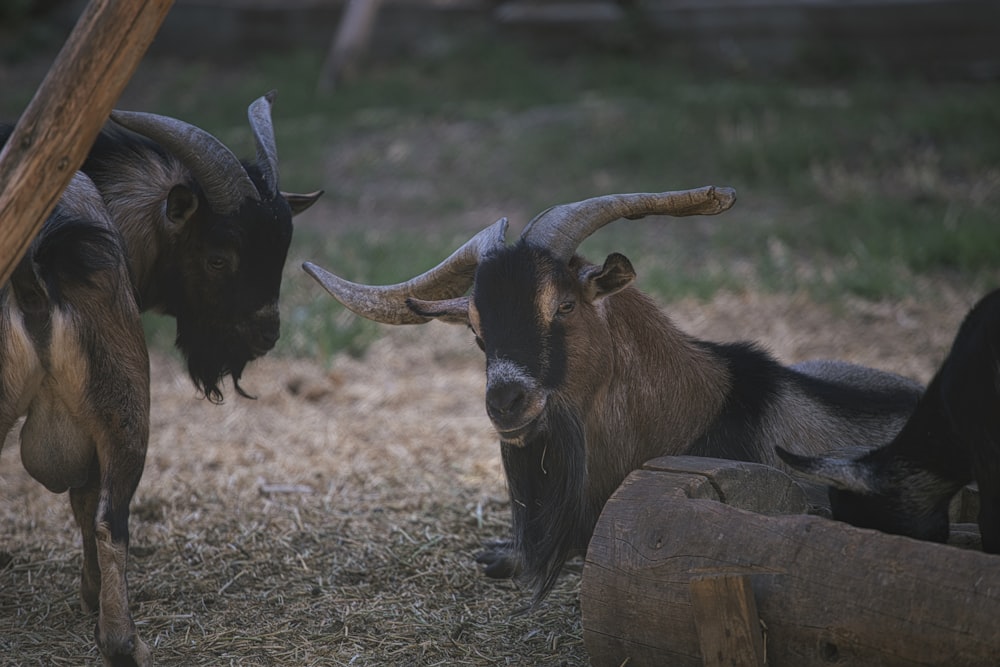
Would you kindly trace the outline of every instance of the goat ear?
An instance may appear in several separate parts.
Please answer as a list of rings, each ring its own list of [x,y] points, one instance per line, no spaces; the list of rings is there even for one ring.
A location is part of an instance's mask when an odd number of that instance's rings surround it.
[[[170,191],[167,196],[166,207],[166,215],[169,220],[177,225],[182,225],[188,221],[193,215],[197,209],[199,204],[197,195],[190,189],[183,185],[176,185]]]
[[[464,296],[451,299],[430,301],[413,298],[406,299],[406,303],[409,309],[419,316],[436,319],[446,323],[466,325],[470,325],[469,310],[469,296]]]
[[[805,456],[788,451],[777,445],[775,450],[779,457],[790,467],[814,480],[844,491],[849,491],[861,494],[878,494],[878,485],[871,467],[858,460],[830,455],[824,456]]]
[[[293,216],[300,214],[312,206],[325,191],[319,190],[312,193],[302,194],[281,191],[281,194],[289,204]]]
[[[636,273],[631,263],[624,255],[617,253],[612,253],[606,259],[602,267],[590,266],[582,270],[579,276],[584,292],[590,300],[594,300],[615,294],[630,285],[635,279]]]

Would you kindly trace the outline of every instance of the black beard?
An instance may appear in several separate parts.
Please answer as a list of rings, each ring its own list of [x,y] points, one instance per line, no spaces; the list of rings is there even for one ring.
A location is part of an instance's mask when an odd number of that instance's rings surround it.
[[[566,559],[575,552],[585,550],[596,518],[591,516],[586,499],[586,454],[584,428],[578,416],[564,406],[549,404],[544,426],[526,440],[522,447],[501,443],[501,453],[511,499],[512,515],[513,548],[522,564],[521,576],[535,591],[533,605],[544,598],[554,585]]]
[[[207,336],[190,328],[181,327],[178,320],[176,345],[186,359],[189,374],[194,384],[210,402],[218,404],[224,402],[221,384],[226,376],[231,376],[234,389],[241,396],[251,399],[255,398],[244,391],[239,383],[243,371],[248,363],[255,357],[239,340],[221,340],[213,336]]]

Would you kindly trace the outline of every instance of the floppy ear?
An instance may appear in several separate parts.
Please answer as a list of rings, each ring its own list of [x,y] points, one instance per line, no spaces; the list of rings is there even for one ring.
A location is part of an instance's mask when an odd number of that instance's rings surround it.
[[[445,323],[470,325],[469,310],[470,297],[464,296],[451,299],[430,301],[413,298],[406,298],[406,305],[411,311],[420,316],[437,319]]]
[[[618,253],[611,253],[606,259],[602,267],[589,266],[580,271],[579,278],[583,292],[590,302],[616,293],[627,287],[635,280],[636,274],[631,262],[623,255]]]
[[[833,456],[807,456],[796,454],[776,445],[775,450],[778,456],[791,468],[817,481],[840,490],[869,495],[878,494],[879,490],[871,465],[855,459]]]
[[[289,204],[293,216],[300,214],[312,206],[325,191],[319,190],[312,193],[306,194],[301,194],[281,191],[281,194]]]

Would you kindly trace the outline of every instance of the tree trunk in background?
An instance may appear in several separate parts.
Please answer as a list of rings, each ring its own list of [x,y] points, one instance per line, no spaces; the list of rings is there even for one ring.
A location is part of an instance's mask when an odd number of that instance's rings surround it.
[[[333,91],[338,82],[349,79],[356,75],[359,63],[366,52],[381,0],[348,0],[339,26],[323,66],[318,84],[318,90],[325,93]]]

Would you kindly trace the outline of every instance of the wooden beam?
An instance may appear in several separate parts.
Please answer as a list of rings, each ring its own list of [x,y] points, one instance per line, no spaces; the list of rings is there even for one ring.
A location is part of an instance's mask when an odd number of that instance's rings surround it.
[[[174,0],[92,0],[85,9],[0,153],[0,285],[4,284],[56,203],[75,172],[83,162],[98,132],[130,79],[170,8]]]

